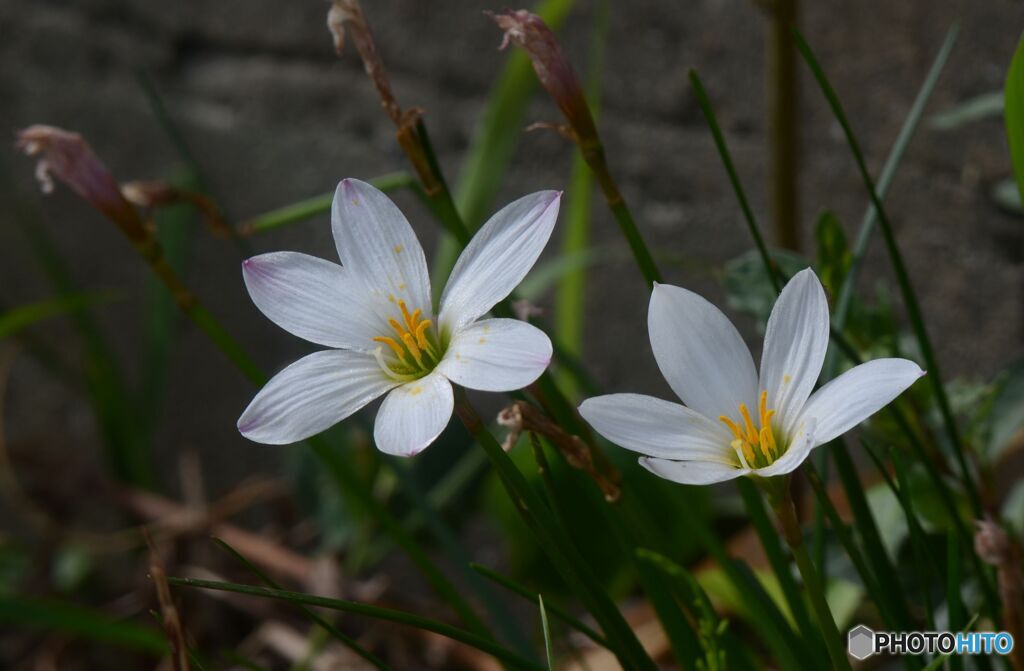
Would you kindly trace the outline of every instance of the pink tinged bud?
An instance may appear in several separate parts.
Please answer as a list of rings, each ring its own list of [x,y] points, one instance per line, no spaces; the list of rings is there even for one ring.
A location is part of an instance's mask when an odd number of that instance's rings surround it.
[[[489,15],[505,33],[500,49],[504,49],[511,42],[521,47],[527,52],[540,82],[554,100],[566,118],[580,144],[597,142],[597,131],[583,91],[571,65],[563,53],[555,35],[540,17],[526,10],[518,10]]]
[[[45,194],[53,191],[53,177],[63,182],[76,193],[108,217],[119,222],[141,225],[137,213],[123,196],[118,184],[81,135],[58,128],[44,125],[34,125],[19,132],[15,146],[27,155],[37,158],[36,175]]]

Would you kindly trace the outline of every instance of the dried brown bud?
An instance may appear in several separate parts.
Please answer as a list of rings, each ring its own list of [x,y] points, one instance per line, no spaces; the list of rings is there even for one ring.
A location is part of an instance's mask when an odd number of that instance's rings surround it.
[[[211,231],[220,237],[231,237],[234,233],[215,203],[203,194],[193,191],[179,188],[162,181],[134,181],[121,184],[121,192],[125,199],[136,206],[148,210],[158,207],[183,203],[190,205],[198,211]]]
[[[997,524],[990,520],[976,520],[974,542],[975,550],[979,557],[989,565],[998,566],[1006,562],[1010,552],[1010,542],[1006,531]]]
[[[595,481],[607,501],[613,502],[619,499],[621,491],[618,485],[620,474],[605,463],[607,474],[597,467],[591,448],[578,436],[569,433],[549,418],[538,408],[523,401],[517,401],[501,411],[497,418],[498,424],[509,428],[509,433],[502,446],[507,452],[514,447],[522,432],[526,431],[544,436],[557,448],[565,460],[571,467],[583,471]]]
[[[336,52],[340,55],[343,48],[347,31],[363,62],[365,70],[377,89],[384,109],[395,124],[400,127],[407,121],[392,92],[385,68],[377,51],[372,31],[366,19],[358,0],[333,0],[327,19],[328,28],[332,35]]]
[[[582,145],[598,142],[597,131],[582,88],[571,65],[563,53],[555,35],[540,17],[526,10],[488,13],[505,33],[500,49],[504,49],[512,41],[527,52],[540,82],[554,100],[568,121],[578,143]]]
[[[44,125],[35,125],[18,132],[16,147],[27,155],[38,158],[36,176],[44,193],[52,193],[54,177],[63,182],[84,199],[111,219],[141,225],[137,213],[122,195],[118,184],[81,135],[58,128]]]

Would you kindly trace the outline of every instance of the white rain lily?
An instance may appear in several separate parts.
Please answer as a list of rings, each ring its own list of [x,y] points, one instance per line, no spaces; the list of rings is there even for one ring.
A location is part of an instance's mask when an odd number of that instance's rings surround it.
[[[275,444],[293,443],[323,431],[387,393],[375,420],[374,439],[380,451],[400,456],[413,456],[432,443],[447,425],[454,407],[452,383],[476,390],[509,391],[532,384],[548,366],[553,348],[543,331],[517,319],[481,318],[512,292],[535,263],[550,236],[557,217],[561,193],[544,191],[518,199],[495,214],[476,234],[458,259],[443,293],[435,320],[425,253],[404,215],[384,193],[361,181],[346,179],[338,185],[333,203],[332,230],[342,265],[292,251],[262,254],[243,262],[243,277],[254,304],[272,321],[293,334],[331,349],[310,354],[282,370],[256,396],[237,422],[240,433],[257,442]]]
[[[644,455],[639,463],[658,476],[683,484],[711,484],[746,475],[768,477],[786,474],[797,468],[815,447],[836,438],[885,406],[925,373],[912,361],[895,358],[873,360],[855,367],[811,393],[821,370],[829,339],[829,312],[824,290],[814,273],[809,268],[795,275],[781,293],[770,315],[764,340],[760,376],[738,331],[720,310],[695,293],[671,285],[656,284],[649,303],[648,330],[655,358],[669,385],[685,405],[637,394],[612,394],[586,400],[579,409],[583,417],[609,441]]]

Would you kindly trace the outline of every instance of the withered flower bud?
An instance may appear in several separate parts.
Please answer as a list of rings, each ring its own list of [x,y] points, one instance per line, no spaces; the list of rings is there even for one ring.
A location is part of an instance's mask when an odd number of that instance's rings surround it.
[[[526,10],[518,10],[499,13],[488,13],[505,34],[499,49],[504,49],[511,42],[523,48],[528,54],[540,82],[554,100],[568,121],[576,140],[581,146],[599,142],[595,125],[582,88],[571,65],[563,53],[555,35],[540,17]]]
[[[125,226],[138,226],[140,230],[142,225],[137,213],[122,195],[119,185],[80,134],[45,125],[35,125],[18,132],[16,147],[27,155],[37,158],[36,176],[44,193],[51,193],[53,189],[53,178],[56,177],[103,214]]]
[[[538,408],[523,401],[516,401],[501,411],[497,418],[498,424],[509,429],[509,433],[501,446],[506,452],[512,449],[524,431],[544,436],[558,449],[568,465],[587,474],[597,485],[608,502],[617,501],[622,493],[619,484],[621,476],[613,467],[602,459],[597,459],[603,463],[605,472],[596,464],[593,451],[579,436],[571,434],[550,419]]]
[[[1010,552],[1010,544],[1008,536],[1004,529],[990,520],[976,520],[974,543],[976,553],[986,563],[993,566],[999,566],[1007,560]]]
[[[384,109],[395,124],[401,126],[406,119],[394,96],[382,61],[377,51],[372,31],[363,13],[358,0],[333,0],[327,19],[327,26],[333,37],[336,54],[341,55],[347,30],[363,62],[365,70],[377,89]]]
[[[121,193],[129,202],[145,210],[182,203],[190,205],[199,212],[212,233],[221,237],[231,237],[234,233],[215,203],[208,197],[195,191],[180,188],[162,181],[134,181],[121,184]]]

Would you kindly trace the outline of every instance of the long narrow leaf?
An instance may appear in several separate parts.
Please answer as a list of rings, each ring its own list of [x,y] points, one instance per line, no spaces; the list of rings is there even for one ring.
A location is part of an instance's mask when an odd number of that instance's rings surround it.
[[[143,626],[133,622],[115,619],[101,612],[67,603],[11,594],[0,593],[0,620],[14,626],[32,627],[48,632],[59,632],[125,649],[161,656],[168,652],[167,644],[161,632],[154,628]]]
[[[491,640],[436,620],[393,609],[374,606],[362,603],[312,595],[297,592],[218,581],[171,577],[167,580],[172,584],[187,587],[217,590],[279,600],[290,603],[325,608],[405,625],[436,633],[468,645],[491,655],[515,668],[536,671],[543,670],[540,666],[499,645]]]

